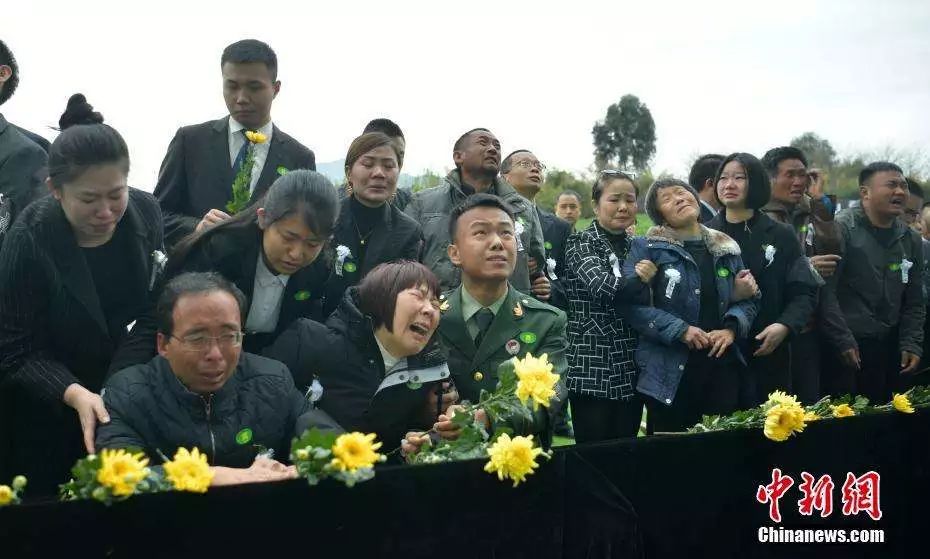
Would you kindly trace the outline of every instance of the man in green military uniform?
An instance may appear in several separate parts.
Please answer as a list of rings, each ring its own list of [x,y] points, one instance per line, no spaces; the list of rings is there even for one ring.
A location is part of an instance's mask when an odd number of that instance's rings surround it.
[[[515,265],[517,251],[513,213],[509,206],[497,196],[476,193],[452,211],[449,224],[450,243],[448,250],[450,261],[461,270],[462,284],[457,288],[444,294],[441,303],[440,337],[449,354],[448,364],[457,389],[462,398],[477,403],[482,389],[493,391],[497,383],[497,371],[500,364],[516,356],[522,357],[528,352],[537,357],[546,354],[554,367],[553,371],[563,378],[567,369],[566,355],[566,313],[518,291],[508,281]],[[510,425],[518,433],[537,433],[545,445],[550,439],[551,423],[546,411],[540,407],[532,425]],[[564,387],[560,381],[559,397],[564,397]]]

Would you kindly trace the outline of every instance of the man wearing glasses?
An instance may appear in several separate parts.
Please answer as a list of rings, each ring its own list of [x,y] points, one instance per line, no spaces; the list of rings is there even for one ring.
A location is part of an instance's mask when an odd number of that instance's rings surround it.
[[[139,448],[155,461],[162,454],[172,456],[178,447],[197,447],[206,454],[214,471],[213,486],[296,478],[295,469],[275,460],[271,456],[286,457],[290,440],[296,435],[297,424],[339,430],[338,426],[321,411],[312,409],[310,401],[297,390],[289,370],[280,362],[241,352],[245,297],[239,289],[216,273],[185,273],[167,283],[157,306],[158,331],[157,338],[158,355],[148,363],[127,368],[108,379],[103,391],[103,399],[112,421],[97,428],[96,448]]]

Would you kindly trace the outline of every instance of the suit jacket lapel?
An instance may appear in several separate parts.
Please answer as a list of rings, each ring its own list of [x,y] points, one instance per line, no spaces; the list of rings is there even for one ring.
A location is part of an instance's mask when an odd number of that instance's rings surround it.
[[[253,193],[251,199],[256,200],[264,195],[276,178],[277,172],[277,168],[282,162],[281,154],[286,145],[286,141],[278,128],[273,125],[272,139],[266,159]]]
[[[521,323],[525,315],[525,308],[519,317],[513,312],[518,304],[522,307],[520,300],[522,297],[516,289],[509,287],[507,297],[495,316],[493,321],[474,357],[471,367],[475,368],[492,356],[510,339],[516,339],[520,332]],[[491,373],[496,375],[496,370]]]
[[[225,211],[225,205],[232,197],[232,183],[235,177],[229,155],[229,116],[214,122],[212,129],[213,133],[208,148],[209,152],[206,161],[214,162],[216,169],[215,179],[216,191],[223,193],[223,203],[220,209]]]
[[[55,255],[54,259],[58,264],[65,289],[71,293],[75,299],[81,303],[105,337],[109,338],[109,332],[92,276],[81,249],[78,245],[72,229],[59,205],[52,211],[57,224],[52,245]]]
[[[471,358],[475,355],[476,349],[473,341],[466,330],[462,310],[461,286],[451,292],[446,300],[449,306],[448,310],[442,313],[440,326],[442,337],[457,348],[466,357]]]

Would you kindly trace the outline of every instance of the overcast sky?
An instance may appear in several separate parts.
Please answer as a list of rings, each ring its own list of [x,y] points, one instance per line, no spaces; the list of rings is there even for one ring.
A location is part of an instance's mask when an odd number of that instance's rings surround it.
[[[9,0],[2,6],[2,36],[19,60],[22,82],[14,97],[1,108],[7,119],[50,138],[69,95],[80,91],[128,141],[132,158],[131,185],[151,191],[167,145],[178,127],[224,116],[219,58],[224,46],[243,37],[266,40],[277,52],[282,89],[272,109],[275,124],[315,151],[319,162],[338,160],[369,119],[385,115],[402,125],[408,141],[405,171],[414,175],[429,167],[440,172],[451,165],[451,145],[461,132],[480,125],[494,130],[506,151],[529,147],[548,165],[582,172],[592,163],[591,127],[611,103],[632,92],[648,105],[656,121],[658,148],[652,168],[683,175],[695,154],[707,151],[760,153],[810,129],[824,136],[840,151],[874,149],[890,143],[909,150],[930,145],[930,0],[875,0],[747,2],[585,1],[375,1],[317,2],[159,0],[155,2]]]

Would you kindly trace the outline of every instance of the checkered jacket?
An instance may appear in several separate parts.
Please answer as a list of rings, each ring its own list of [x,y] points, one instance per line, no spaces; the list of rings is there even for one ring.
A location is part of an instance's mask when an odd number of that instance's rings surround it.
[[[625,278],[618,277],[610,260],[613,249],[595,220],[587,229],[572,235],[567,242],[565,254],[566,263],[563,280],[569,304],[568,340],[569,346],[567,358],[569,366],[566,385],[570,392],[613,400],[625,400],[633,397],[637,371],[633,356],[637,343],[637,336],[619,316],[615,308],[615,295],[625,286]],[[630,238],[618,258],[617,269],[621,269],[630,247]]]

